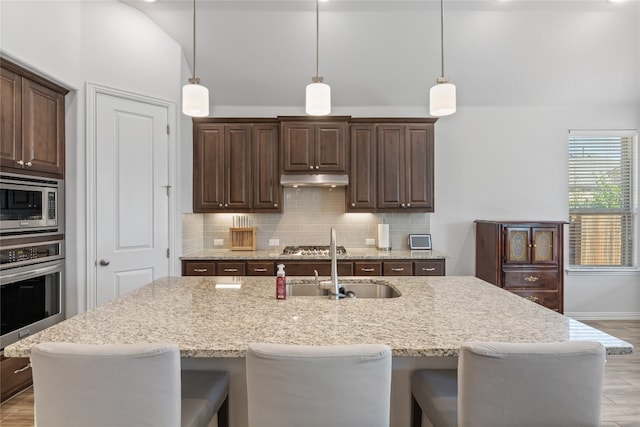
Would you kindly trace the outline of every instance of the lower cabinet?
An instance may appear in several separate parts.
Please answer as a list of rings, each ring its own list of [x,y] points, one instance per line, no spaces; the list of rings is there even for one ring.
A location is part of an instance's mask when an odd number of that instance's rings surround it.
[[[286,276],[314,276],[314,270],[318,271],[319,276],[329,276],[331,272],[331,261],[319,260],[272,260],[204,261],[182,260],[182,276],[275,276],[276,265],[281,263],[285,265]],[[391,260],[387,261],[373,260],[338,260],[337,267],[339,276],[445,276],[445,259],[431,259],[429,260]]]
[[[3,354],[0,358],[0,401],[4,401],[21,391],[32,385],[32,375],[29,363],[29,358],[6,358]]]

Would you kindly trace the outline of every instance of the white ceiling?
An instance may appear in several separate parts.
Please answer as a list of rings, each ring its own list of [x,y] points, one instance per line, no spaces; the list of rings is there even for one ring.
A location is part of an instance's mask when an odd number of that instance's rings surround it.
[[[446,0],[445,5],[445,73],[458,88],[459,106],[600,104],[609,103],[638,104],[638,66],[640,2],[613,4],[602,0],[530,1]],[[440,1],[358,0],[335,0],[320,4],[320,49],[319,72],[332,87],[332,105],[337,106],[422,106],[428,103],[428,91],[440,72]],[[210,91],[213,104],[244,106],[288,106],[304,104],[304,87],[315,73],[315,2],[310,0],[258,1],[231,0],[197,0],[197,75]],[[136,0],[121,0],[146,14],[183,47],[188,61],[192,65],[192,0],[162,0],[152,3]]]

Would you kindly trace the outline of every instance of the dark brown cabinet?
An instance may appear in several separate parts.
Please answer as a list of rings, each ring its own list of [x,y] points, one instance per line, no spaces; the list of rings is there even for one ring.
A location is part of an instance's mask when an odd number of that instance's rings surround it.
[[[16,173],[63,178],[64,172],[64,153],[65,131],[64,100],[67,90],[4,59],[0,59],[1,66],[0,145],[0,164],[4,170]]]
[[[350,212],[393,211],[434,212],[434,127],[435,119],[352,119],[350,128],[351,144],[350,180],[346,208]]]
[[[193,204],[194,212],[232,212],[281,211],[282,190],[278,181],[278,123],[274,121],[254,123],[242,120],[222,122],[218,119],[194,119],[194,143]]]
[[[228,275],[237,276],[275,276],[275,268],[277,264],[284,264],[286,276],[314,276],[314,270],[317,270],[320,276],[329,276],[331,264],[330,260],[282,260],[197,261],[193,260],[182,260],[182,276],[196,276],[200,275],[209,276],[224,276]],[[339,276],[445,276],[445,259],[429,259],[427,260],[387,260],[383,261],[377,260],[339,260],[337,264]]]
[[[287,173],[345,173],[347,169],[348,125],[348,118],[331,117],[329,121],[321,121],[316,118],[311,119],[304,117],[296,119],[283,117],[281,124],[282,134],[282,172]]]
[[[0,359],[0,401],[3,402],[12,396],[32,385],[32,371],[29,362],[29,358],[8,358],[1,354]]]
[[[434,162],[433,155],[434,151],[433,130],[432,125],[409,124],[411,125],[391,124],[389,125],[379,125],[377,129],[378,189],[377,208],[382,209],[418,209],[422,211],[433,212],[434,208]]]
[[[563,234],[564,222],[510,222],[476,221],[476,276],[491,283],[559,312],[563,312]]]

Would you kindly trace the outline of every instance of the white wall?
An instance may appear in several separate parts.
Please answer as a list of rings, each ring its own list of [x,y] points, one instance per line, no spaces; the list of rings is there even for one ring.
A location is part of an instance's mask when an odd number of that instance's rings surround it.
[[[47,76],[71,90],[66,101],[66,262],[67,296],[66,307],[68,316],[84,311],[86,306],[86,214],[86,185],[85,84],[89,82],[167,100],[179,104],[182,75],[182,53],[179,45],[141,13],[117,1],[84,2],[80,1],[57,1],[3,0],[0,4],[1,33],[0,50],[3,55],[34,71]]]

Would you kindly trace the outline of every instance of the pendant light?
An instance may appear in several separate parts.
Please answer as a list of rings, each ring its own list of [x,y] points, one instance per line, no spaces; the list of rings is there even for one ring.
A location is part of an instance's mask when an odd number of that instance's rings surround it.
[[[319,51],[319,0],[316,0],[316,74],[312,79],[312,83],[306,86],[306,114],[316,116],[321,116],[330,114],[331,110],[331,89],[329,85],[323,82],[323,77],[318,75]]]
[[[188,84],[184,85],[182,89],[182,110],[185,115],[193,117],[205,117],[209,115],[209,90],[204,86],[200,85],[200,79],[196,75],[196,0],[193,0],[193,77],[188,79]]]
[[[450,115],[456,112],[456,87],[444,76],[444,36],[443,23],[444,19],[443,6],[443,0],[440,1],[441,53],[441,76],[437,78],[436,85],[432,86],[430,90],[430,114],[433,116],[445,116]]]

